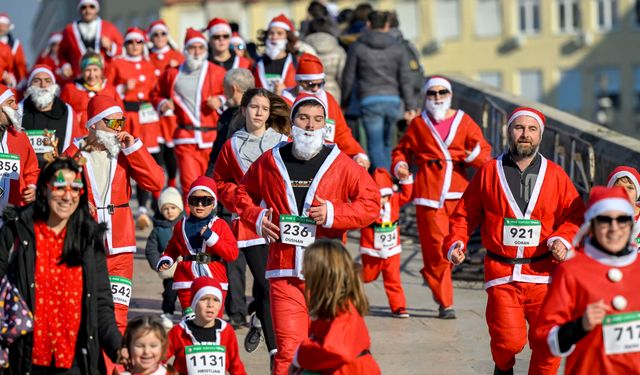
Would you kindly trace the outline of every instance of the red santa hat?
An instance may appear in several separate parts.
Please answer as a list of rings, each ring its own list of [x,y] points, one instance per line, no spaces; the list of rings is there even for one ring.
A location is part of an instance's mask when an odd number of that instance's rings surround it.
[[[222,34],[222,33],[230,35],[232,34],[232,30],[230,24],[226,19],[220,18],[214,18],[207,24],[207,29],[210,36],[217,34]]]
[[[215,198],[217,204],[217,185],[215,181],[211,178],[207,176],[200,176],[193,181],[186,197],[190,197],[195,191],[199,190],[203,190],[207,192]]]
[[[99,0],[80,0],[78,3],[77,7],[78,11],[84,5],[93,5],[99,12],[100,8],[100,5],[98,1]]]
[[[95,124],[106,117],[113,114],[120,113],[124,114],[123,110],[113,97],[104,95],[97,95],[90,99],[88,104],[87,111],[88,116],[89,120],[87,121],[86,126],[88,128]]]
[[[208,276],[200,276],[193,281],[191,285],[191,308],[195,313],[196,305],[199,300],[208,295],[212,295],[218,299],[222,303],[224,303],[223,298],[222,289],[220,283],[214,279]]]
[[[431,76],[427,81],[424,87],[425,94],[427,90],[432,87],[437,86],[442,86],[444,87],[451,92],[452,92],[452,86],[449,80],[441,76]]]
[[[127,29],[127,30],[124,37],[124,41],[126,42],[134,40],[141,40],[144,42],[148,41],[147,40],[145,31],[140,28],[136,27],[131,27]]]
[[[295,115],[299,106],[303,103],[311,101],[315,101],[321,105],[324,111],[325,119],[326,119],[328,112],[327,106],[324,102],[314,95],[303,92],[299,93],[291,107],[291,120],[293,121]]]
[[[151,23],[147,31],[147,35],[151,35],[158,30],[166,32],[168,35],[169,31],[168,27],[164,21],[164,20],[160,19],[155,21]]]
[[[29,75],[28,80],[27,86],[30,86],[36,74],[41,73],[46,73],[52,80],[54,84],[56,83],[56,79],[54,74],[51,70],[49,66],[44,64],[38,64],[33,67],[33,68]]]
[[[15,25],[12,23],[8,13],[4,12],[0,13],[0,24],[4,24],[9,25],[9,29],[10,31],[14,29]]]
[[[298,59],[298,67],[296,71],[295,80],[298,81],[307,81],[323,79],[325,78],[324,68],[322,63],[319,58],[311,54],[307,53],[303,53]]]
[[[392,177],[388,170],[384,168],[376,168],[373,173],[372,177],[379,188],[381,196],[393,195],[393,182]]]
[[[48,45],[49,45],[62,42],[63,34],[59,32],[58,32],[54,32],[50,34],[48,41]]]
[[[239,44],[246,45],[246,43],[244,39],[242,38],[238,32],[233,32],[230,40],[232,44]]]
[[[184,43],[184,47],[185,49],[191,45],[195,43],[201,43],[206,47],[208,43],[203,33],[193,28],[188,28],[185,35]]]
[[[635,187],[636,191],[636,200],[640,199],[640,174],[635,168],[627,166],[619,166],[614,169],[607,179],[607,187],[613,187],[617,180],[623,177],[626,177],[630,179]]]
[[[632,217],[634,216],[634,209],[628,199],[628,195],[623,187],[617,186],[612,187],[596,186],[591,190],[586,210],[584,214],[584,221],[573,242],[574,246],[580,243],[583,238],[589,231],[591,227],[591,220],[597,216],[607,211],[621,211]]]
[[[4,102],[11,97],[15,95],[14,91],[8,87],[2,84],[0,84],[0,105]]]
[[[295,29],[294,25],[290,19],[283,14],[282,13],[272,19],[268,26],[268,29],[271,29],[273,27],[278,27],[290,32],[294,33]]]
[[[537,122],[540,127],[542,132],[544,130],[544,126],[546,122],[546,117],[539,111],[533,108],[527,107],[519,107],[514,109],[510,115],[507,124],[508,128],[519,116],[528,116],[533,118]]]

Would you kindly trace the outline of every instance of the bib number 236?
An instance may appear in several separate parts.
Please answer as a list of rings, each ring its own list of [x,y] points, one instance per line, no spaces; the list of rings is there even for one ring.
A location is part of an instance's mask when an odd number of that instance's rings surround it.
[[[316,226],[315,221],[307,217],[291,215],[280,215],[280,235],[282,243],[306,247],[315,241],[316,233]]]

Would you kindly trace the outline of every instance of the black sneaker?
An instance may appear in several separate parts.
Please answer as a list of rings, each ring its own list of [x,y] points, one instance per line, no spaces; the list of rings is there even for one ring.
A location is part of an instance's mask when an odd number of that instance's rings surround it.
[[[508,370],[502,370],[500,369],[496,366],[494,366],[494,375],[513,375],[514,373],[513,368],[512,368]]]
[[[254,352],[258,347],[260,343],[262,335],[261,334],[262,327],[260,322],[254,312],[251,316],[250,321],[251,326],[245,338],[244,343],[245,350],[249,353]]]
[[[456,315],[455,310],[451,307],[445,308],[441,306],[440,305],[439,310],[438,318],[443,319],[456,319]]]

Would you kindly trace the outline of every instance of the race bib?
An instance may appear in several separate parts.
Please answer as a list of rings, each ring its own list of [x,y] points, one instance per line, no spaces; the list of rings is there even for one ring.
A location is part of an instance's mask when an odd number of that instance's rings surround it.
[[[374,249],[387,249],[392,247],[397,244],[398,234],[398,230],[397,223],[392,224],[394,225],[384,226],[375,224],[374,229]]]
[[[327,119],[326,121],[325,130],[325,135],[324,137],[325,141],[329,142],[334,143],[335,135],[335,129],[336,129],[335,125],[335,121],[331,119]]]
[[[310,219],[309,217],[305,217],[292,215],[280,215],[280,221],[279,225],[281,242],[287,244],[306,247],[315,241],[317,227],[314,220]]]
[[[123,277],[117,276],[109,276],[113,301],[115,303],[124,305],[129,306],[132,290],[132,284],[131,280]]]
[[[158,122],[160,119],[158,114],[150,103],[142,103],[138,112],[139,120],[141,124],[147,124],[151,123]]]
[[[46,136],[44,130],[26,130],[25,132],[28,137],[33,148],[36,154],[41,154],[53,151],[53,147],[46,144],[55,138],[55,130],[49,131],[47,132],[53,134],[52,139]]]
[[[189,375],[211,374],[224,375],[226,366],[225,365],[226,358],[225,347],[218,345],[193,345],[185,347],[185,354],[187,365],[187,371]]]
[[[15,154],[4,153],[0,153],[0,174],[1,176],[16,180],[19,179],[20,173],[21,172],[20,159],[19,155]]]
[[[538,246],[540,241],[541,225],[540,221],[536,220],[522,219],[513,219],[505,218],[503,225],[503,245],[508,246]]]
[[[281,81],[281,76],[278,74],[265,74],[265,79],[268,85],[267,89],[271,91],[275,91],[276,82],[277,83]]]
[[[603,339],[605,347],[605,355],[636,352],[640,352],[640,312],[631,312],[606,316],[603,322]]]

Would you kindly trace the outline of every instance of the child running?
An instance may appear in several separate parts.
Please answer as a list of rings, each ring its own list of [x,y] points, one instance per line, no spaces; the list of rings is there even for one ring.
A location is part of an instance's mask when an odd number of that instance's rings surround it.
[[[123,352],[129,359],[128,371],[120,373],[120,375],[140,374],[151,375],[155,375],[176,374],[175,370],[170,366],[163,365],[168,345],[168,339],[167,334],[161,322],[150,316],[141,316],[129,321],[123,339]]]

